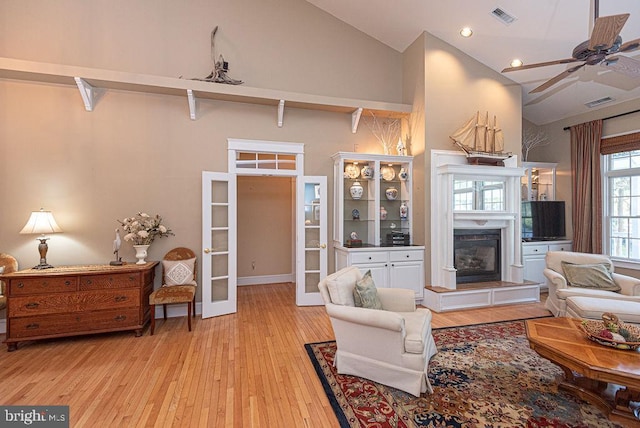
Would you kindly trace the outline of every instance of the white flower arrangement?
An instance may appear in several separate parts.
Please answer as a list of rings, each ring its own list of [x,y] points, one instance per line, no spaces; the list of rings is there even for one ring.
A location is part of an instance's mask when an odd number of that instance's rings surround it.
[[[157,214],[153,217],[145,213],[139,212],[134,217],[126,218],[122,220],[117,220],[122,226],[125,233],[124,240],[133,242],[134,245],[149,245],[153,242],[155,238],[161,238],[165,236],[174,235],[172,231],[162,224],[162,218]]]

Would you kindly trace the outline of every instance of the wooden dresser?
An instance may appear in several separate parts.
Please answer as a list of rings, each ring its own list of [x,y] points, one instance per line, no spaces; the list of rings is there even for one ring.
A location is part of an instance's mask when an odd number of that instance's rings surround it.
[[[33,340],[87,334],[131,330],[135,330],[136,336],[140,336],[144,327],[150,319],[149,295],[153,290],[156,262],[149,262],[143,265],[129,264],[121,266],[98,265],[80,266],[66,266],[43,270],[28,269],[0,276],[6,285],[7,305],[7,330],[5,342],[9,351],[17,350],[17,342]]]

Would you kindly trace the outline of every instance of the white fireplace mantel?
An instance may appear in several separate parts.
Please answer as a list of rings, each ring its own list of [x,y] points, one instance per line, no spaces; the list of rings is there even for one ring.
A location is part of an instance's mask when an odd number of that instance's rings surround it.
[[[501,229],[501,281],[523,283],[523,267],[521,261],[521,244],[520,203],[521,199],[520,178],[524,175],[525,169],[517,166],[517,157],[513,156],[505,161],[505,167],[468,164],[464,152],[432,150],[431,162],[431,285],[456,290],[456,270],[454,266],[454,228],[475,229]],[[505,198],[504,211],[454,211],[454,179],[493,180],[500,180],[505,182]]]

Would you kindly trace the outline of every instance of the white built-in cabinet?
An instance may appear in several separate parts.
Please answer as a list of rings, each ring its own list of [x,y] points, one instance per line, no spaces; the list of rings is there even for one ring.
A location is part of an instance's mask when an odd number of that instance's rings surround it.
[[[548,241],[522,242],[522,248],[524,272],[524,279],[530,281],[540,284],[540,288],[545,290],[548,289],[547,280],[543,272],[546,266],[545,257],[548,251],[572,251],[572,240],[558,240],[556,241]]]
[[[525,168],[525,174],[521,179],[521,198],[523,201],[528,200],[555,200],[556,195],[555,183],[557,163],[531,162],[522,162],[522,167]]]
[[[335,198],[334,231],[334,247],[336,258],[336,270],[349,266],[357,266],[364,272],[370,270],[376,286],[413,289],[418,300],[423,299],[424,279],[424,246],[413,245],[412,226],[412,199],[413,160],[412,156],[382,155],[345,152],[338,152],[332,156],[334,163],[334,194]]]

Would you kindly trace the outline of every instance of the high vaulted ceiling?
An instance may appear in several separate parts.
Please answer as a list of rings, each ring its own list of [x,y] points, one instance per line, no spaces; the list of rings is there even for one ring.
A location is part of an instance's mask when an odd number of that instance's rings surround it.
[[[593,21],[593,0],[329,0],[306,0],[318,7],[402,53],[424,30],[454,46],[480,62],[499,72],[510,64],[512,59],[519,58],[527,64],[570,58],[573,50],[578,44],[589,39]],[[567,69],[580,63],[573,63],[512,72],[504,74],[523,87],[523,117],[538,125],[544,124],[640,97],[640,77],[633,78],[598,65],[584,67],[541,93],[532,94],[528,92]],[[620,34],[623,43],[640,37],[640,0],[599,0],[599,17],[627,13],[631,14]],[[492,15],[492,11],[498,7],[517,19],[508,25]],[[611,96],[615,101],[589,109],[585,103]],[[473,28],[473,36],[469,38],[460,37],[459,30],[467,26]],[[640,60],[640,49],[623,55]]]

